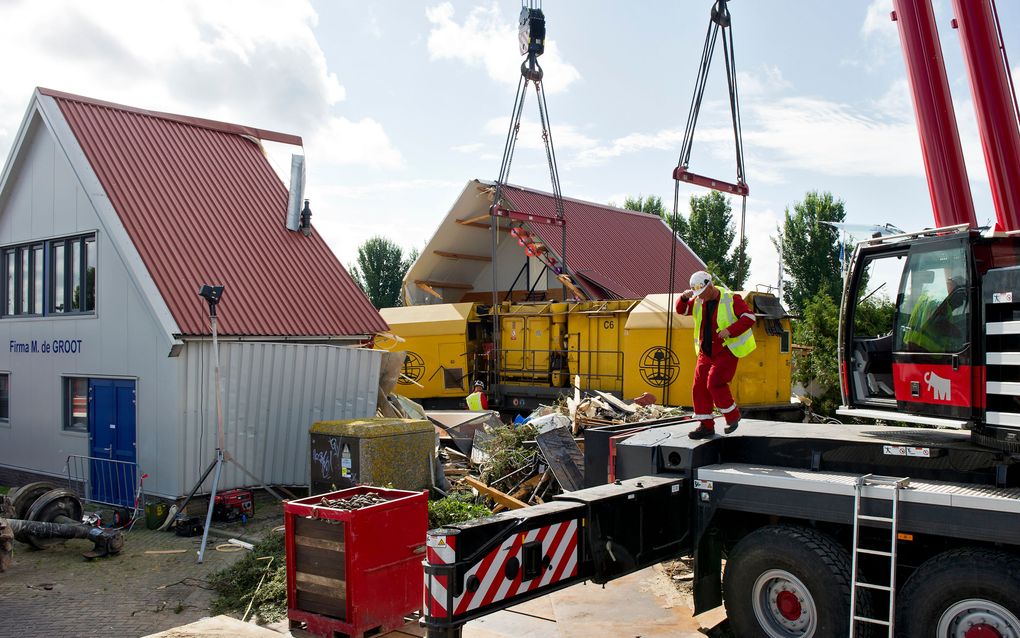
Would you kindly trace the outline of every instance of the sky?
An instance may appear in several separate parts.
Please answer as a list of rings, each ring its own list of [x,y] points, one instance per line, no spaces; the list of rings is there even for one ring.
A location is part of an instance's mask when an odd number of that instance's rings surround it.
[[[0,54],[6,61],[0,86],[0,157],[6,158],[36,85],[143,108],[223,120],[302,136],[314,225],[344,264],[353,265],[360,243],[379,234],[409,249],[423,247],[470,179],[496,179],[519,73],[516,26],[520,2],[289,0],[49,0],[0,0]],[[777,283],[777,256],[771,242],[785,211],[811,190],[829,191],[845,202],[848,223],[893,224],[908,231],[932,226],[933,219],[903,60],[889,0],[734,0],[730,5],[742,109],[748,197],[746,227],[752,264],[749,287]],[[549,0],[544,3],[549,41],[541,62],[564,196],[621,205],[626,196],[659,195],[672,211],[676,167],[712,0],[639,1]],[[936,13],[979,223],[995,220],[958,34],[950,28],[951,2],[935,0]],[[713,66],[689,166],[692,171],[731,181],[736,175],[721,56]],[[551,187],[537,126],[538,109],[531,92],[509,181],[543,191]],[[1020,83],[1020,2],[1005,0],[998,7],[1014,75]],[[267,146],[277,170],[287,175],[290,149]],[[679,212],[687,214],[689,197],[704,190],[682,186]]]

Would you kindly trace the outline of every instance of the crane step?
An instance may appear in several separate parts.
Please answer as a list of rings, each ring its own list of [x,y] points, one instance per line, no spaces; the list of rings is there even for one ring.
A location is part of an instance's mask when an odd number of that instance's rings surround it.
[[[862,622],[866,622],[883,625],[885,626],[889,626],[889,621],[871,618],[858,616],[854,615],[854,620]]]
[[[892,553],[886,551],[866,549],[858,548],[856,551],[860,553],[888,557],[892,557]]]
[[[869,583],[859,582],[855,582],[855,586],[860,587],[877,590],[884,591],[892,591],[892,588],[888,586],[878,585]]]
[[[892,523],[893,519],[889,517],[876,516],[866,515],[858,515],[858,520],[864,520],[878,522]]]

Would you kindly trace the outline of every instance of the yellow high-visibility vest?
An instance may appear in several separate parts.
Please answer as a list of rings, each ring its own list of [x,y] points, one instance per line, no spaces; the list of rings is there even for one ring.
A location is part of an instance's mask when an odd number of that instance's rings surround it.
[[[477,391],[470,394],[466,397],[466,402],[469,410],[476,411],[480,411],[484,410],[481,397],[482,393]]]
[[[718,329],[721,330],[728,327],[737,321],[737,317],[734,312],[733,305],[734,293],[722,286],[716,286],[720,293],[717,310],[717,317]],[[754,329],[749,329],[737,336],[723,339],[724,344],[736,357],[741,358],[751,353],[757,347],[752,333]],[[694,346],[696,354],[700,354],[700,347],[702,312],[703,300],[700,304],[695,300],[693,314],[695,322],[694,333]]]

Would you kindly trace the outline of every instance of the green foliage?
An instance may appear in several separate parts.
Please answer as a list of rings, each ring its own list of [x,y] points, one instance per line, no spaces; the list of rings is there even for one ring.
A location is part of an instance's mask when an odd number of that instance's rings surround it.
[[[394,307],[400,305],[402,296],[401,291],[403,278],[418,256],[418,251],[412,248],[405,259],[402,248],[393,241],[381,236],[376,236],[365,241],[358,249],[357,266],[350,268],[352,277],[365,293],[376,308]]]
[[[839,308],[834,300],[825,293],[820,291],[806,303],[802,319],[794,323],[794,340],[799,345],[807,347],[803,350],[795,350],[793,358],[793,381],[808,387],[812,385],[820,389],[820,394],[814,397],[813,409],[816,413],[833,416],[840,402],[839,389],[838,348]],[[855,315],[855,335],[880,336],[888,333],[892,326],[895,314],[895,305],[885,298],[871,298],[858,304]]]
[[[773,243],[780,252],[786,272],[791,280],[784,285],[784,299],[795,312],[805,312],[809,301],[820,292],[826,295],[832,300],[838,300],[842,292],[842,281],[839,258],[840,250],[839,233],[837,229],[821,222],[842,222],[846,216],[844,202],[836,199],[828,192],[809,191],[803,201],[794,203],[792,213],[789,207],[785,210],[784,223]]]
[[[286,573],[284,536],[280,534],[272,534],[256,545],[254,549],[232,565],[211,575],[209,583],[218,594],[218,598],[212,602],[211,611],[215,614],[230,612],[244,613],[253,596],[252,612],[259,622],[267,623],[279,621],[286,616]],[[274,559],[266,572],[268,561],[257,559],[270,556]],[[255,591],[264,574],[266,578],[256,596]]]
[[[526,445],[525,441],[534,441],[538,430],[530,424],[523,424],[515,428],[507,426],[492,429],[490,433],[493,438],[481,444],[484,451],[490,456],[480,477],[487,484],[502,491],[508,491],[518,482],[527,476],[523,473],[519,476],[514,476],[507,479],[502,478],[532,464],[535,456],[535,449]]]
[[[793,381],[808,387],[815,384],[820,390],[820,395],[815,396],[813,406],[816,413],[833,415],[839,403],[839,382],[837,356],[839,308],[831,297],[823,292],[819,292],[805,304],[802,319],[794,324],[794,339],[797,344],[806,346],[806,350],[795,350],[793,358]]]
[[[488,516],[492,513],[485,506],[475,504],[471,502],[469,493],[461,492],[428,503],[428,529],[434,529],[460,522]]]
[[[623,208],[634,211],[642,212],[660,217],[665,219],[669,216],[663,204],[661,197],[653,195],[645,197],[638,195],[637,198],[626,196]]]
[[[678,219],[676,231],[678,235],[706,264],[710,272],[728,287],[734,290],[742,289],[749,275],[750,261],[747,255],[747,237],[737,246],[733,246],[737,234],[732,217],[732,208],[730,200],[717,191],[711,191],[703,196],[690,196],[690,216],[686,219]]]

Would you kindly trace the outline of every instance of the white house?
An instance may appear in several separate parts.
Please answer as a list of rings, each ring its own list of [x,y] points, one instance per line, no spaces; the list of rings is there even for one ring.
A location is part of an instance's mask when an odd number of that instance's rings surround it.
[[[375,415],[380,354],[358,347],[387,326],[313,228],[296,233],[285,228],[288,191],[264,157],[262,140],[301,145],[301,138],[248,127],[132,108],[45,89],[36,89],[0,177],[0,345],[0,484],[17,484],[34,476],[63,477],[69,455],[136,461],[148,493],[174,498],[188,491],[214,456],[216,424],[208,305],[196,294],[202,283],[226,286],[218,307],[226,449],[247,468],[270,484],[307,484],[309,425],[315,420]],[[254,483],[227,463],[222,487]]]

